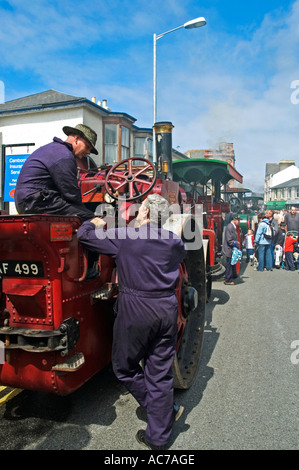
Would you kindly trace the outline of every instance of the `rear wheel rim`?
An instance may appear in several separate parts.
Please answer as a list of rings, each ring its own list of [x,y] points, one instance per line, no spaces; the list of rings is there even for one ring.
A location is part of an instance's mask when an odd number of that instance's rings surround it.
[[[179,307],[178,308],[178,339],[176,355],[173,363],[174,387],[181,389],[187,389],[191,386],[195,379],[200,361],[203,341],[206,301],[206,277],[204,257],[204,249],[202,247],[196,250],[187,251],[187,255],[184,261],[184,267],[181,271],[180,278],[178,285],[177,295]],[[183,314],[181,302],[183,281],[190,283],[197,291],[198,295],[198,305],[185,319]],[[196,236],[201,236],[197,225],[194,220],[194,224]]]

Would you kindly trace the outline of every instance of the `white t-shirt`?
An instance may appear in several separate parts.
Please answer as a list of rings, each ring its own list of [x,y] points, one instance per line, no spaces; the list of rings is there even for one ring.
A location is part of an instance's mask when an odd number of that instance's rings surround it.
[[[245,248],[248,249],[253,249],[254,247],[254,237],[251,233],[251,235],[246,234],[245,237]]]

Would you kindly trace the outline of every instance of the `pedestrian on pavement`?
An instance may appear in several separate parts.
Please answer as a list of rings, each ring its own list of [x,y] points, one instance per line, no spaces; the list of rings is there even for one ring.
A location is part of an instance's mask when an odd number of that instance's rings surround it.
[[[276,210],[275,212],[274,210],[274,214],[273,216],[276,221],[277,219],[278,227],[284,220],[284,216],[282,211],[280,211]]]
[[[278,229],[275,246],[274,253],[275,257],[274,264],[277,269],[278,269],[283,266],[284,245],[285,239],[285,223],[281,222]]]
[[[276,219],[274,217],[274,211],[270,209],[267,209],[266,212],[266,217],[268,220],[268,222],[272,228],[273,232],[273,237],[271,241],[271,247],[272,265],[272,269],[274,265],[274,249],[276,242],[278,230],[278,223]]]
[[[256,269],[258,271],[263,271],[265,266],[268,271],[273,271],[273,258],[271,246],[272,240],[265,237],[265,236],[269,222],[266,216],[259,224],[256,232],[255,239],[255,243],[257,247],[258,251],[258,265]]]
[[[246,250],[246,262],[248,263],[250,260],[250,256],[252,256],[254,252],[254,239],[253,230],[249,229],[248,230],[246,236],[245,234],[243,245]]]
[[[224,239],[222,250],[223,253],[226,257],[226,267],[224,279],[224,284],[229,285],[235,285],[235,282],[233,280],[234,274],[234,270],[232,264],[231,265],[232,251],[234,246],[240,249],[240,245],[238,240],[237,227],[239,227],[239,223],[240,219],[237,213],[233,213],[231,222],[227,226],[225,230]]]
[[[259,223],[265,218],[265,213],[259,213],[257,216],[257,222],[255,223],[254,230],[254,235],[255,237],[256,233]]]
[[[285,214],[284,220],[286,224],[286,232],[291,231],[295,231],[299,232],[299,211],[297,211],[295,206],[292,206],[289,212]]]
[[[285,258],[285,270],[294,271],[295,271],[294,257],[293,255],[295,242],[296,244],[298,240],[298,236],[295,236],[293,232],[287,232],[285,240],[284,248]]]
[[[175,292],[176,282],[179,276],[179,266],[186,256],[183,240],[173,233],[161,228],[162,219],[169,216],[169,206],[167,201],[157,194],[150,194],[142,204],[137,215],[138,228],[126,227],[103,230],[105,223],[101,218],[95,218],[82,224],[77,235],[80,242],[87,248],[114,257],[118,269],[119,289],[117,304],[117,315],[115,320],[113,333],[112,364],[115,375],[127,388],[146,411],[148,423],[146,430],[139,430],[136,435],[137,441],[151,449],[160,449],[165,447],[170,437],[174,422],[182,415],[183,407],[174,403],[172,366],[176,350],[177,336],[177,300]],[[144,370],[139,364],[144,359]]]

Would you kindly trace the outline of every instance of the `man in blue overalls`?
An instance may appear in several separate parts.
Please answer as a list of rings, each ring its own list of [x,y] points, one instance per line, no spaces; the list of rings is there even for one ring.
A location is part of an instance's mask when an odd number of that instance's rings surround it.
[[[148,423],[146,430],[139,430],[136,435],[137,441],[151,449],[163,448],[169,440],[173,424],[182,414],[184,408],[173,403],[173,378],[172,367],[177,343],[177,299],[175,293],[176,282],[179,276],[179,264],[184,260],[186,253],[182,239],[173,233],[161,228],[161,222],[158,218],[158,212],[162,218],[170,213],[167,201],[157,194],[151,194],[142,204],[137,215],[138,228],[128,227],[104,230],[105,222],[101,219],[97,218],[84,222],[78,231],[78,240],[89,250],[109,255],[115,259],[118,271],[119,289],[117,304],[117,314],[114,326],[113,337],[112,364],[115,375],[127,388],[146,411]],[[144,370],[140,365],[140,360],[144,360]]]

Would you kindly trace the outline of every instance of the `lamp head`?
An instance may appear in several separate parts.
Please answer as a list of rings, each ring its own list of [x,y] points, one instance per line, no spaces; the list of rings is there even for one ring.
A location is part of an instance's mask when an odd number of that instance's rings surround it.
[[[204,17],[198,17],[198,18],[191,20],[187,22],[183,25],[185,29],[190,29],[200,27],[206,25],[206,21]]]

